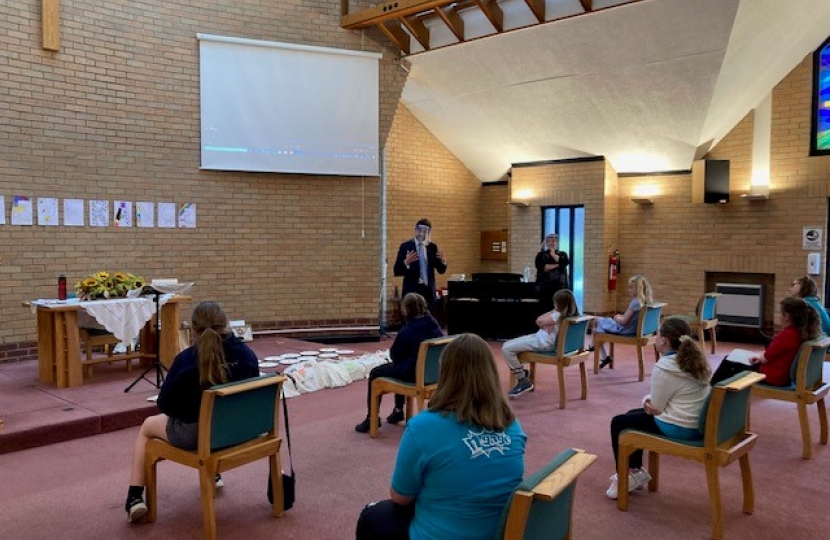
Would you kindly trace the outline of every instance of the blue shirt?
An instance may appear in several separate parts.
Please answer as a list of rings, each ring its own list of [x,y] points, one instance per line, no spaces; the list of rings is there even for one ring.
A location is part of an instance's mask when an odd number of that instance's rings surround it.
[[[802,298],[803,300],[815,309],[820,317],[821,323],[822,333],[830,337],[830,316],[822,305],[816,296]]]
[[[445,416],[437,412],[423,411],[408,422],[400,445],[392,478],[392,489],[401,495],[415,497],[415,514],[410,527],[410,540],[480,540],[493,538],[504,507],[515,487],[521,482],[524,471],[524,455],[526,436],[516,419],[504,432],[495,432],[458,422],[454,412]]]

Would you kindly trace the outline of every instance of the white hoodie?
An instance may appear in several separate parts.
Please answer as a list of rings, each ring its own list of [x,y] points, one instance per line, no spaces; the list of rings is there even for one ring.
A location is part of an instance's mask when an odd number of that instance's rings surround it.
[[[662,411],[656,418],[664,422],[669,423],[682,427],[695,429],[699,427],[699,415],[710,391],[709,383],[701,381],[682,371],[676,361],[676,357],[673,353],[666,356],[661,357],[652,371],[651,380],[651,393],[643,398],[643,402],[650,398],[652,408]]]

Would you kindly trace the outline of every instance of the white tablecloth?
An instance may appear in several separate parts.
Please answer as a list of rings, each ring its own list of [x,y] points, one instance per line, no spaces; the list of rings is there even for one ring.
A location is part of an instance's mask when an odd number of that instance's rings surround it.
[[[103,300],[85,301],[69,300],[60,302],[52,300],[40,300],[32,302],[33,309],[38,305],[49,307],[56,307],[69,304],[76,304],[88,313],[123,343],[130,343],[139,336],[141,330],[144,326],[155,314],[155,303],[153,298],[139,297],[141,298],[122,298]],[[174,294],[164,294],[159,297],[159,307],[163,306]]]

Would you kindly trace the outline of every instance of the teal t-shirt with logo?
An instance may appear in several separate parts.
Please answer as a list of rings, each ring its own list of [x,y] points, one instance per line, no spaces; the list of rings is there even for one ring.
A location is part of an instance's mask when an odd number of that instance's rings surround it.
[[[501,516],[502,511],[513,489],[521,482],[524,471],[524,454],[526,437],[517,419],[503,432],[496,432],[458,422],[453,412],[444,417],[440,412],[423,411],[408,422],[399,448],[391,486],[400,495],[415,497],[415,513],[410,529],[410,540],[479,540],[492,538]]]

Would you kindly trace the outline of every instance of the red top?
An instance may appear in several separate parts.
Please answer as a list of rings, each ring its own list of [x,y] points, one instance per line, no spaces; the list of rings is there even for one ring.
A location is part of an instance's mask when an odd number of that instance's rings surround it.
[[[764,355],[768,362],[760,365],[759,371],[766,376],[765,383],[776,386],[787,386],[791,385],[790,369],[800,346],[803,341],[795,327],[790,325],[783,328],[781,332],[775,336],[765,350]]]

